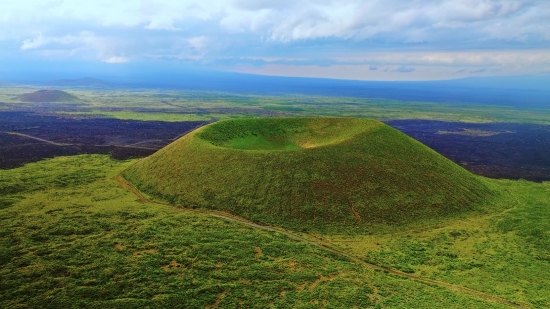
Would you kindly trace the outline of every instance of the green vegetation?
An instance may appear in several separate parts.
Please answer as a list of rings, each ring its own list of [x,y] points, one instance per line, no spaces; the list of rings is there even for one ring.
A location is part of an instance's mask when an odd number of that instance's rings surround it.
[[[125,120],[157,121],[172,122],[199,121],[209,121],[213,119],[208,116],[204,116],[193,114],[163,113],[165,112],[151,113],[135,112],[131,111],[115,112],[102,111],[96,110],[85,112],[59,112],[58,115],[81,116],[93,116],[103,118],[111,118]]]
[[[20,95],[16,98],[24,102],[78,102],[79,98],[66,92],[58,90],[39,90],[35,92]]]
[[[523,122],[545,124],[550,124],[550,110],[515,107],[475,104],[424,102],[411,102],[372,98],[337,97],[303,95],[280,95],[276,96],[254,95],[247,95],[223,92],[205,91],[173,91],[119,90],[100,89],[92,90],[71,88],[69,92],[81,99],[77,102],[72,102],[69,109],[62,103],[47,105],[48,112],[63,114],[72,113],[76,116],[87,117],[95,115],[124,119],[149,120],[184,121],[188,119],[197,120],[224,119],[244,117],[285,116],[316,116],[357,117],[381,120],[398,119],[420,119],[484,123],[491,122]],[[0,110],[24,109],[35,112],[37,108],[31,103],[20,102],[18,96],[40,89],[34,86],[0,86]]]
[[[329,118],[274,118],[270,119],[245,119],[220,122],[205,128],[199,134],[199,138],[207,141],[216,146],[231,148],[253,150],[282,150],[314,148],[341,143],[380,124],[379,122],[371,122],[357,119]]]
[[[508,299],[528,308],[550,308],[550,183],[537,184],[524,181],[494,180],[473,176],[416,142],[374,121],[352,120],[328,124],[319,119],[283,123],[274,118],[268,127],[262,121],[221,122],[186,137],[154,156],[135,165],[137,161],[119,162],[100,155],[55,158],[0,172],[0,308],[236,308],[510,308],[471,293],[458,292],[445,284],[454,284]],[[222,92],[91,90],[79,89],[69,91],[81,100],[40,105],[40,111],[72,117],[95,115],[124,119],[180,121],[273,116],[319,116],[366,117],[378,119],[430,119],[473,122],[522,122],[550,124],[550,111],[509,107],[351,98],[289,95],[273,96],[240,95]],[[266,231],[204,213],[145,201],[122,189],[112,177],[127,170],[126,175],[147,192],[170,192],[155,197],[185,205],[211,207],[238,213],[254,220],[284,225],[310,241],[293,240],[281,232]],[[36,111],[36,104],[21,102],[17,97],[39,88],[7,86],[0,88],[0,110]],[[302,192],[329,192],[332,206],[324,213],[313,207],[301,207],[300,201],[319,201],[320,193],[299,197]],[[182,172],[182,162],[202,173],[193,176],[196,181],[211,179],[212,183],[179,183],[169,175]],[[432,281],[426,284],[383,270],[366,267],[345,255]],[[297,200],[293,203],[280,203],[271,208],[266,199],[243,207],[243,202],[228,194],[254,199],[261,195],[277,201]],[[375,196],[392,196],[393,202],[379,199],[368,205],[358,203],[364,191]],[[369,154],[361,157],[341,153],[340,146]],[[194,202],[184,198],[190,192],[204,192]],[[346,253],[338,254],[310,244],[317,243]],[[242,187],[242,175],[257,175]],[[357,187],[360,178],[370,176],[368,185]],[[443,177],[420,172],[441,170]],[[356,167],[369,162],[374,164],[362,170]],[[228,195],[216,195],[217,190],[224,190]],[[271,185],[260,186],[266,177]],[[291,210],[290,218],[279,215]],[[395,211],[394,205],[408,205]],[[326,179],[339,179],[327,185]],[[259,163],[270,163],[258,170]],[[402,168],[411,163],[415,169]],[[317,180],[315,187],[307,182]]]
[[[396,229],[370,235],[326,235],[320,237],[329,237],[334,245],[339,245],[345,250],[350,250],[365,260],[376,264],[398,269],[421,276],[461,285],[503,297],[521,303],[527,303],[536,308],[550,308],[550,302],[550,236],[550,183],[537,184],[525,181],[491,180],[494,185],[509,193],[509,197],[498,202],[501,206],[512,207],[506,211],[474,216],[466,216],[448,221],[429,224],[413,224],[404,229]]]
[[[484,181],[406,135],[378,121],[344,118],[267,118],[222,121],[197,130],[131,167],[124,175],[146,193],[174,204],[223,210],[257,221],[299,229],[336,227],[353,228],[369,227],[372,222],[403,223],[413,219],[426,219],[447,216],[476,209],[484,209],[499,193]]]
[[[167,206],[137,202],[135,197],[117,185],[112,178],[133,162],[118,162],[101,155],[85,155],[47,160],[11,170],[0,170],[0,189],[2,198],[13,201],[2,206],[0,212],[0,308],[238,308],[389,308],[509,308],[504,306],[432,285],[426,285],[362,267],[334,254],[288,238],[278,233],[262,231],[212,217]]]

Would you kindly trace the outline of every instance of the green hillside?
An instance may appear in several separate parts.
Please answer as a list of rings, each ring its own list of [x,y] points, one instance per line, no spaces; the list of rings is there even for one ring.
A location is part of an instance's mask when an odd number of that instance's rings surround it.
[[[195,131],[129,168],[124,175],[140,189],[154,197],[185,206],[225,210],[254,220],[285,225],[326,223],[352,225],[376,222],[394,223],[413,219],[438,217],[477,208],[495,194],[482,180],[410,137],[378,121],[348,118],[269,118],[229,120],[212,124]]]
[[[40,90],[38,91],[18,96],[19,100],[25,102],[34,102],[38,103],[47,102],[74,102],[79,101],[79,98],[64,91],[56,90]]]
[[[443,285],[427,284],[363,266],[331,251],[283,235],[213,216],[137,200],[135,196],[119,186],[113,178],[132,162],[115,161],[104,155],[82,155],[70,157],[60,157],[26,165],[20,168],[0,171],[0,308],[106,308],[110,309],[157,308],[368,308],[387,309],[396,308],[503,309],[512,307],[471,294],[458,292]],[[486,278],[496,274],[511,282],[520,280],[530,287],[523,299],[532,299],[538,295],[539,308],[549,308],[540,299],[548,299],[549,268],[527,254],[515,257],[523,264],[537,266],[540,271],[528,281],[523,279],[524,268],[502,267],[502,262],[511,265],[518,262],[501,252],[498,257],[494,251],[486,254],[490,259],[501,259],[501,271],[492,271],[485,276],[471,276],[479,284],[487,283]],[[509,250],[516,248],[516,242],[508,241]],[[540,216],[543,221],[550,216]]]

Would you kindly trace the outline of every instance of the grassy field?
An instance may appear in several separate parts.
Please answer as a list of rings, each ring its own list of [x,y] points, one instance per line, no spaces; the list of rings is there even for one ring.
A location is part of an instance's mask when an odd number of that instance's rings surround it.
[[[112,112],[96,110],[85,112],[59,112],[56,114],[63,116],[75,116],[90,117],[92,116],[100,118],[109,118],[125,120],[157,121],[172,122],[199,121],[207,121],[212,120],[212,116],[207,116],[192,114],[169,113],[165,112],[156,112],[158,113],[150,112],[142,112],[126,111]]]
[[[510,193],[510,197],[499,202],[502,206],[511,207],[505,211],[465,217],[429,225],[413,224],[404,229],[369,235],[317,235],[329,239],[332,243],[363,257],[366,261],[416,274],[424,277],[435,278],[502,296],[508,299],[530,304],[535,308],[550,308],[550,267],[550,183],[537,184],[525,181],[489,180]]]
[[[420,283],[363,267],[342,257],[289,238],[279,233],[262,231],[210,216],[181,210],[174,207],[138,202],[134,196],[118,186],[113,177],[134,162],[115,161],[100,155],[84,155],[46,160],[16,169],[0,171],[0,190],[2,199],[0,208],[0,308],[223,308],[442,308],[505,308],[509,307],[432,285]]]
[[[489,105],[454,103],[445,104],[434,102],[411,102],[374,98],[335,97],[304,95],[246,95],[225,92],[136,90],[89,90],[81,89],[68,89],[67,92],[78,97],[80,102],[59,103],[40,107],[50,112],[64,114],[71,113],[76,116],[102,116],[122,119],[178,121],[193,120],[226,119],[238,117],[293,116],[323,116],[358,117],[382,120],[397,119],[420,119],[471,122],[483,123],[490,122],[516,122],[550,124],[550,110]],[[0,110],[22,110],[37,111],[36,106],[30,103],[19,102],[17,96],[43,89],[38,87],[22,86],[0,86]]]
[[[337,228],[362,230],[369,229],[372,222],[401,224],[410,220],[438,218],[483,208],[501,193],[477,177],[430,149],[400,132],[378,121],[344,118],[266,118],[222,121],[199,129],[131,167],[124,175],[143,191],[160,199],[189,207],[201,207],[227,211],[257,221],[303,230],[312,229]]]

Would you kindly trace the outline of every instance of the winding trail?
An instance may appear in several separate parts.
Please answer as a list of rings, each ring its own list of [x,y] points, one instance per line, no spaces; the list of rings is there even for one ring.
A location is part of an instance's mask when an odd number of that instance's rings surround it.
[[[59,143],[48,140],[33,136],[21,133],[15,132],[4,132],[4,133],[17,136],[31,139],[39,141],[53,145],[58,146],[70,146],[74,144],[64,143]]]
[[[34,140],[57,146],[83,146],[106,147],[118,147],[122,148],[141,149],[158,151],[163,147],[153,147],[139,146],[139,145],[150,142],[155,141],[162,141],[158,139],[154,139],[144,140],[136,143],[125,145],[120,145],[114,144],[104,145],[86,144],[64,143],[60,143],[38,137],[22,133],[16,132],[9,132],[5,131],[0,133],[4,133]],[[180,134],[174,138],[168,141],[172,142],[191,132],[211,123],[217,119],[212,119],[214,120],[199,125]]]
[[[447,289],[451,291],[465,293],[483,300],[490,301],[508,306],[512,308],[528,309],[530,306],[516,303],[495,295],[493,295],[466,287],[445,282],[421,277],[394,269],[387,268],[374,264],[366,262],[358,257],[330,246],[328,243],[312,235],[312,240],[298,234],[277,227],[262,225],[232,214],[220,211],[201,209],[193,209],[167,203],[152,200],[148,198],[131,183],[122,176],[122,175],[129,167],[115,176],[114,180],[123,188],[135,195],[140,203],[148,203],[173,207],[186,211],[208,215],[228,221],[234,222],[257,229],[279,233],[289,238],[314,246],[323,250],[329,252],[342,256],[353,262],[357,263],[365,267],[384,272],[384,273],[410,279],[414,281],[429,285],[436,286]]]
[[[145,142],[140,142],[135,144],[127,145],[120,145],[112,144],[106,145],[84,144],[64,143],[60,143],[30,135],[16,132],[2,132],[4,133],[21,137],[35,140],[46,143],[51,145],[60,146],[83,146],[106,147],[114,147],[127,148],[138,149],[155,150],[159,150],[160,148],[147,147],[141,146],[134,146]]]

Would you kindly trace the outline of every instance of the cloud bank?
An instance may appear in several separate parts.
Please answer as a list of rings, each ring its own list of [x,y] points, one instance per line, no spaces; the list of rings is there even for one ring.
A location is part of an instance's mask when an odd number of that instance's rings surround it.
[[[125,1],[30,0],[6,2],[0,13],[0,48],[4,57],[61,61],[68,58],[89,62],[121,63],[151,61],[174,61],[218,69],[266,74],[364,79],[433,79],[452,78],[483,74],[487,75],[539,73],[550,66],[550,1],[542,0],[319,0],[222,0],[194,1],[129,0]]]

